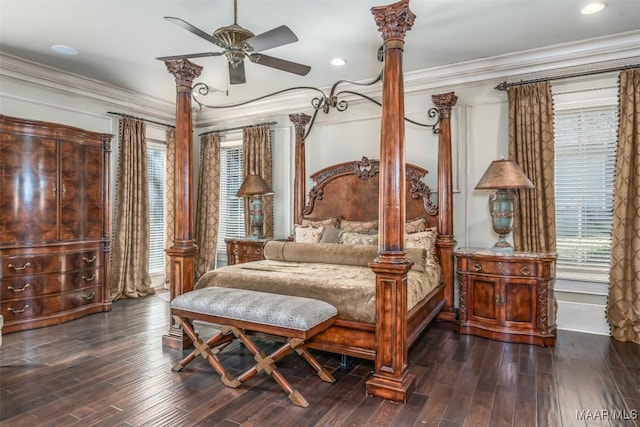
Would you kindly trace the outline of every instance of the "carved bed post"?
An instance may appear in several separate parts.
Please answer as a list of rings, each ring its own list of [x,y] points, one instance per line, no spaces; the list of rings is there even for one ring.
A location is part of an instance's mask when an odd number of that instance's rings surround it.
[[[301,224],[305,205],[306,185],[306,169],[305,146],[305,127],[309,122],[312,116],[303,113],[299,114],[293,114],[289,115],[290,121],[294,124],[296,137],[295,144],[295,165],[294,188],[294,224]]]
[[[198,248],[193,237],[194,212],[193,205],[193,157],[191,92],[193,80],[200,75],[203,67],[182,59],[164,61],[168,71],[175,76],[177,94],[176,101],[176,137],[175,172],[175,207],[174,238],[173,245],[165,251],[170,259],[170,275],[171,279],[170,294],[171,300],[184,293],[193,290],[195,277],[195,258]],[[175,324],[172,319],[168,334],[163,336],[163,345],[172,348],[182,349],[190,345],[191,341],[184,335],[181,327]]]
[[[455,297],[455,273],[453,252],[456,244],[453,231],[453,195],[452,172],[451,123],[451,111],[457,100],[457,96],[452,92],[432,96],[432,101],[439,110],[440,118],[438,168],[438,202],[439,210],[438,223],[439,237],[436,243],[445,283],[445,305],[439,316],[440,320],[456,322]]]
[[[415,387],[415,376],[407,372],[408,346],[407,305],[407,273],[412,263],[405,258],[406,182],[405,173],[404,120],[404,97],[402,61],[405,34],[413,24],[415,16],[409,9],[408,0],[403,0],[392,5],[377,7],[371,9],[384,41],[384,59],[379,180],[380,186],[379,209],[379,255],[370,265],[376,276],[376,331],[375,340],[376,354],[374,375],[366,384],[367,393],[379,397],[402,402],[406,401]]]

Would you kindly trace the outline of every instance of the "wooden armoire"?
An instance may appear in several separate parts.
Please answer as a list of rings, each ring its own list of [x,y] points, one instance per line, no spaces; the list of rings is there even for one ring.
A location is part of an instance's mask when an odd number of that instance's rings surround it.
[[[0,308],[4,320],[3,333],[47,326],[79,318],[88,314],[111,310],[109,283],[110,226],[110,194],[109,190],[111,143],[112,135],[92,132],[64,125],[19,119],[0,115]]]

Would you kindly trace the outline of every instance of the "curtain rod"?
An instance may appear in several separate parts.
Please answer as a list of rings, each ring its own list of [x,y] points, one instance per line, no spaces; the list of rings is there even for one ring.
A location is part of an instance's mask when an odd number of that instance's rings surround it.
[[[112,112],[107,112],[107,114],[119,116],[125,118],[129,118],[151,123],[167,127],[175,128],[175,126],[164,123],[159,122],[148,119],[137,117],[130,115],[122,113]]]
[[[634,68],[640,67],[637,63],[636,65],[632,65],[620,66],[601,70],[591,71],[587,71],[571,74],[560,76],[546,78],[542,78],[509,83],[505,81],[501,83],[494,88],[497,90],[506,90],[510,87],[555,80],[586,76],[591,75],[602,74],[610,72],[621,71]]]
[[[199,134],[199,136],[204,136],[212,133],[221,132],[225,132],[247,128],[265,125],[273,125],[277,124],[276,120],[271,122],[267,122],[249,125],[241,126],[217,130],[214,130],[206,132]]]

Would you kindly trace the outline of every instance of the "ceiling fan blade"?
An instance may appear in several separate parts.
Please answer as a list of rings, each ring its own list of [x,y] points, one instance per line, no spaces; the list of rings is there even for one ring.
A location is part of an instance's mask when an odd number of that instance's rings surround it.
[[[162,61],[178,59],[197,58],[203,57],[220,56],[224,54],[224,52],[203,52],[205,53],[200,53],[188,54],[169,56],[162,57],[158,57],[155,59]]]
[[[311,69],[309,66],[266,55],[262,54],[253,54],[249,56],[251,61],[262,65],[303,76],[307,74]]]
[[[298,41],[297,37],[288,26],[283,25],[255,36],[245,41],[247,43],[252,47],[254,52],[258,52]]]
[[[211,35],[203,31],[183,20],[177,17],[173,17],[165,16],[164,18],[169,21],[204,39],[226,50],[230,46],[227,46],[219,40]]]
[[[229,72],[230,84],[241,84],[246,83],[246,78],[244,65],[244,61],[241,61],[235,68],[229,61],[228,66]]]

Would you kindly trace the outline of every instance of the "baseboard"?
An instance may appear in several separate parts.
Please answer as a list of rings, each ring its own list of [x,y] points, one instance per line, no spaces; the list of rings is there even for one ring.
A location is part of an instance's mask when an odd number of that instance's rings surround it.
[[[610,335],[609,325],[606,319],[606,305],[602,304],[594,304],[579,302],[575,302],[558,300],[557,325],[557,329],[602,335]]]

